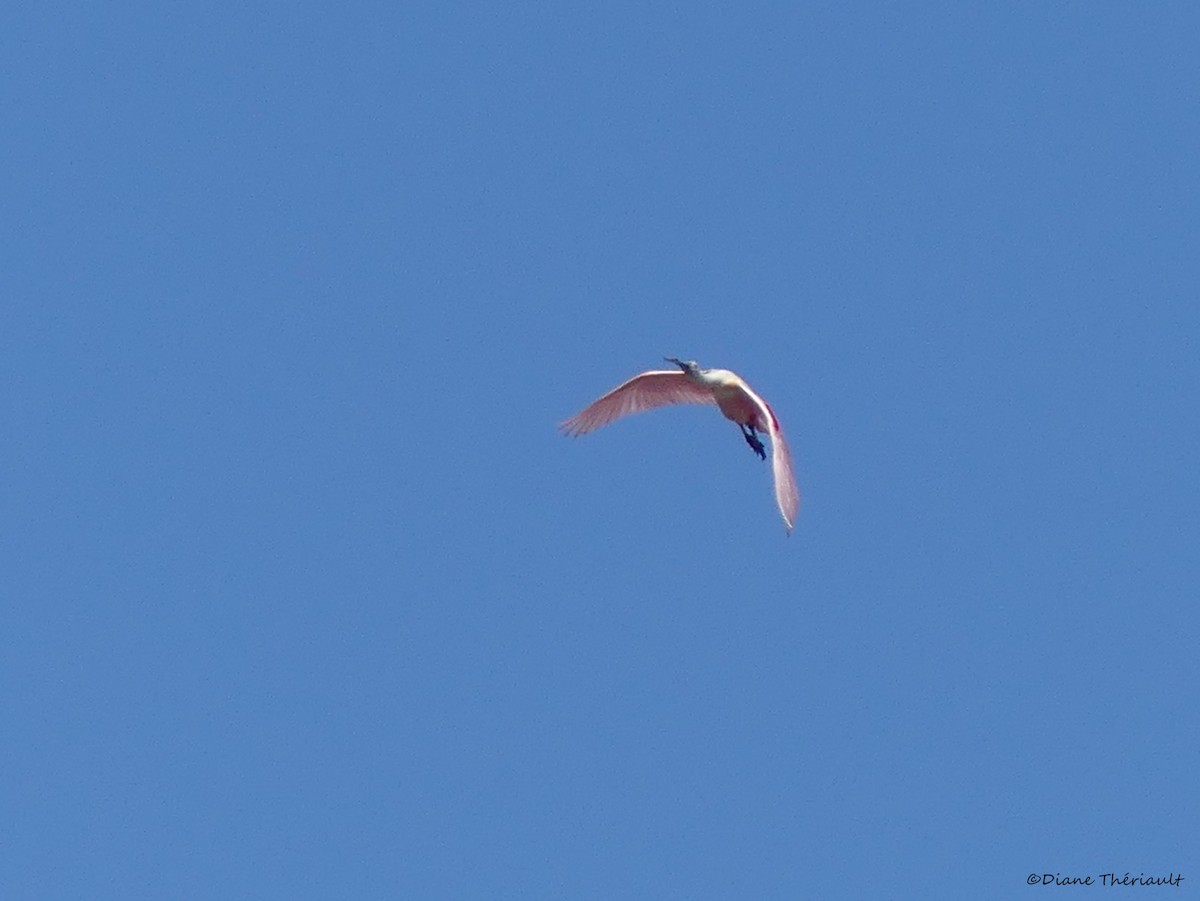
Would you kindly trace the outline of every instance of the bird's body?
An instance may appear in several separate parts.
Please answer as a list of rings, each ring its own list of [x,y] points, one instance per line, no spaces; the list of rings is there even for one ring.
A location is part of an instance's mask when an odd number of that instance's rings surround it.
[[[740,425],[751,426],[765,433],[770,431],[768,422],[764,421],[763,410],[765,409],[768,417],[773,418],[773,413],[765,401],[761,401],[744,380],[729,370],[700,370],[699,377],[701,383],[709,387],[720,410],[730,420]]]
[[[584,434],[627,415],[675,403],[714,403],[728,419],[738,424],[747,443],[764,460],[765,450],[756,433],[769,435],[772,442],[772,459],[776,500],[790,534],[799,505],[799,495],[795,480],[790,453],[777,419],[769,405],[738,374],[722,369],[702,370],[695,362],[666,358],[679,366],[681,371],[648,371],[638,375],[609,392],[579,413],[560,424],[565,433],[572,436]]]

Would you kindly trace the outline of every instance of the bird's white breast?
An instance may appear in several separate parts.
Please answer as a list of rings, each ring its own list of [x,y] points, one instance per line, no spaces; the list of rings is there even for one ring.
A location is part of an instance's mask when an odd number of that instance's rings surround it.
[[[709,370],[702,370],[699,374],[701,381],[706,385],[715,389],[720,387],[733,388],[741,388],[745,387],[744,381],[732,371],[721,369],[711,369]]]

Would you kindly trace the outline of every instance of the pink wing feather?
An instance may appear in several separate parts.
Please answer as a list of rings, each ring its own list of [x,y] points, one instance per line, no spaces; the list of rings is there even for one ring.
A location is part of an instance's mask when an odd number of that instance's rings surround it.
[[[772,464],[776,502],[784,519],[789,535],[793,528],[800,503],[800,497],[797,483],[795,478],[790,450],[777,419],[768,404],[752,390],[748,392],[760,409],[760,419],[766,426],[772,440]]]
[[[800,504],[800,497],[789,449],[781,429],[772,419],[771,437],[773,448],[773,469],[776,500],[787,527],[789,535],[793,527]]]
[[[625,416],[676,403],[716,403],[712,391],[687,379],[681,371],[649,371],[640,374],[607,393],[577,414],[561,423],[560,428],[569,436],[583,435]]]

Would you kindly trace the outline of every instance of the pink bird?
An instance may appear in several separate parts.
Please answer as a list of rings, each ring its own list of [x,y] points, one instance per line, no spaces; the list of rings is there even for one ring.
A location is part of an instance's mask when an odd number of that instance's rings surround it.
[[[789,450],[778,421],[769,405],[738,374],[722,369],[700,369],[696,362],[669,357],[664,359],[680,367],[680,371],[649,371],[641,373],[604,395],[579,413],[561,423],[560,427],[569,437],[585,434],[627,415],[677,403],[715,403],[727,418],[738,424],[747,443],[762,460],[766,458],[764,446],[757,433],[769,435],[773,446],[772,461],[776,501],[790,535],[799,506],[799,495]]]

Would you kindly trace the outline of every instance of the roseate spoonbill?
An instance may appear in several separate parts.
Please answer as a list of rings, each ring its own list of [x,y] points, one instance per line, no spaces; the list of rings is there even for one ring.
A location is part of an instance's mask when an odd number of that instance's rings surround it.
[[[765,460],[765,448],[757,433],[769,435],[773,446],[772,461],[776,501],[790,535],[799,505],[799,495],[789,450],[778,421],[769,405],[738,374],[722,369],[701,369],[696,362],[668,357],[664,359],[680,367],[680,371],[669,370],[643,372],[608,392],[579,413],[561,423],[560,428],[571,437],[585,434],[627,415],[677,403],[715,403],[727,418],[738,424],[747,443],[761,459]]]

